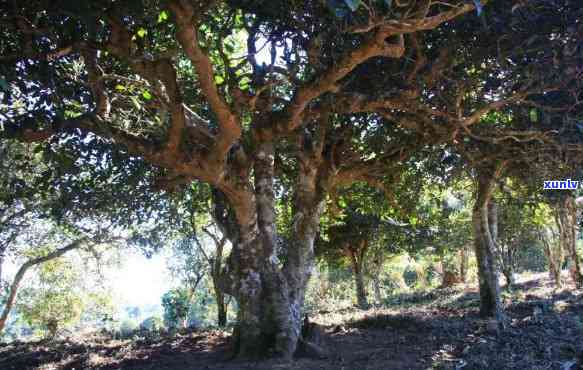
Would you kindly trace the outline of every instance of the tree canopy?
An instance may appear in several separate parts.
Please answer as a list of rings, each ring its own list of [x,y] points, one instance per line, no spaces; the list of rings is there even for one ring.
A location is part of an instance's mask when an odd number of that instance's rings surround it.
[[[88,203],[87,190],[118,188],[116,195],[103,203],[108,215],[130,208],[140,209],[129,220],[172,220],[166,194],[190,188],[194,181],[209,185],[213,218],[233,247],[221,276],[221,290],[235,297],[239,308],[236,346],[241,357],[268,353],[268,348],[289,359],[305,343],[300,329],[305,290],[314,262],[314,246],[324,209],[343,188],[372,186],[390,198],[395,186],[426,163],[450,171],[457,160],[476,178],[474,221],[475,240],[481,272],[482,313],[489,316],[500,311],[492,252],[493,234],[488,225],[488,208],[496,179],[509,168],[544,163],[544,158],[565,155],[565,164],[575,161],[578,149],[581,113],[582,8],[573,0],[516,2],[472,0],[420,1],[235,1],[146,0],[116,1],[31,0],[26,2],[13,1],[0,10],[0,48],[1,132],[4,144],[15,140],[38,145],[41,164],[56,161],[56,168],[77,174],[62,179],[80,179],[74,188],[52,182],[47,189],[70,189],[76,206],[91,211],[96,202]],[[407,162],[419,163],[407,171]],[[61,195],[60,202],[73,201]]]

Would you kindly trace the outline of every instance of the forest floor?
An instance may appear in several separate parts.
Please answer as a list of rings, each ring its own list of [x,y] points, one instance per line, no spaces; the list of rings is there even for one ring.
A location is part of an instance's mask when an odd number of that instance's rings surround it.
[[[292,363],[261,362],[257,363],[232,361],[228,359],[229,333],[221,331],[198,332],[166,338],[121,341],[95,337],[80,341],[71,341],[15,343],[0,346],[0,369],[225,369],[299,369],[465,369],[583,369],[583,290],[576,290],[570,282],[562,290],[555,290],[546,274],[521,276],[515,289],[510,293],[503,294],[508,323],[502,332],[492,322],[481,320],[478,315],[478,295],[475,287],[460,286],[392,297],[386,307],[367,310],[348,309],[318,314],[312,319],[325,327],[324,341],[331,355],[325,359],[298,359]]]

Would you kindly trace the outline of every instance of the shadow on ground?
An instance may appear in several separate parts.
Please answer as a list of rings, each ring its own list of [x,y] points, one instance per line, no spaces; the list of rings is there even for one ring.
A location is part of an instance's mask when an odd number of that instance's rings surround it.
[[[326,324],[324,337],[331,356],[325,359],[298,359],[292,363],[263,362],[259,363],[228,361],[229,336],[223,332],[202,332],[153,340],[122,341],[90,339],[82,343],[66,341],[54,343],[16,343],[0,347],[0,369],[282,369],[535,369],[575,369],[583,360],[583,292],[570,285],[559,291],[554,291],[548,278],[541,274],[516,286],[512,293],[504,293],[508,323],[503,331],[496,330],[496,326],[478,317],[478,296],[475,290],[458,287],[438,290],[422,295],[402,296],[390,303],[405,303],[406,308],[391,306],[363,311],[354,309],[316,315],[313,320]]]

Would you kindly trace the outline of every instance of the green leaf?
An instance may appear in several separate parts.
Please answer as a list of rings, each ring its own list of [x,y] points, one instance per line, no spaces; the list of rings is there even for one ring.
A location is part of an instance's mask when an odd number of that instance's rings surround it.
[[[158,17],[158,23],[162,23],[168,20],[169,16],[167,11],[163,10],[164,11],[161,11]]]
[[[538,122],[538,113],[536,109],[531,109],[529,113],[529,117],[531,121],[535,123]]]
[[[119,84],[115,86],[115,88],[116,90],[121,92],[126,90],[126,87],[123,85]]]
[[[361,0],[344,0],[345,3],[353,12],[357,10],[359,7],[361,3]]]
[[[215,78],[215,83],[219,85],[223,83],[224,83],[224,78],[222,76],[218,75],[216,75]]]
[[[151,100],[152,98],[152,96],[150,92],[146,90],[145,89],[142,93],[142,97],[146,100]]]
[[[140,28],[139,28],[136,34],[141,38],[144,38],[147,34],[147,30],[142,27]]]

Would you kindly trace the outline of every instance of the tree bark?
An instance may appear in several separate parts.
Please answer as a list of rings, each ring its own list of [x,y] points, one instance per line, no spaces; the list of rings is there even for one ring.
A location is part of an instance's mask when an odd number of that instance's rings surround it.
[[[45,256],[26,261],[19,269],[16,274],[11,285],[10,286],[8,296],[4,308],[0,317],[0,333],[2,333],[5,327],[9,315],[16,300],[17,292],[20,285],[27,271],[32,267],[57,258],[72,250],[79,248],[85,240],[85,237],[74,241],[64,247],[54,251]]]
[[[227,305],[225,301],[225,296],[219,288],[215,288],[215,298],[217,302],[217,323],[219,327],[225,327],[227,324],[227,315],[228,309]]]
[[[462,282],[466,284],[467,278],[468,263],[469,258],[468,253],[465,246],[464,245],[460,251],[460,277]]]
[[[450,287],[461,282],[461,278],[456,270],[454,265],[446,260],[446,256],[442,254],[441,259],[442,279],[441,288],[445,288]]]
[[[366,252],[366,241],[361,241],[359,247],[355,248],[348,247],[348,252],[350,256],[353,273],[355,282],[355,286],[357,295],[357,301],[358,307],[362,309],[366,309],[369,307],[367,298],[367,294],[364,281],[364,277],[363,266],[364,256]]]
[[[216,303],[217,303],[217,323],[219,327],[225,327],[227,324],[227,312],[228,308],[225,299],[225,294],[221,291],[220,286],[223,250],[226,240],[225,238],[218,243],[216,252],[214,260],[212,262],[211,272]]]
[[[509,265],[505,265],[502,271],[506,281],[506,289],[509,289],[516,285],[516,281],[515,276],[512,265],[508,264]]]
[[[504,275],[506,282],[505,289],[511,289],[515,284],[515,276],[514,272],[515,268],[515,256],[518,246],[519,240],[511,240],[509,244],[501,244],[497,245],[498,260],[501,267],[502,274]]]
[[[562,287],[561,271],[561,267],[563,262],[563,257],[562,248],[560,244],[558,246],[553,247],[552,237],[548,234],[552,233],[552,231],[548,229],[539,230],[539,238],[543,244],[544,252],[548,262],[549,266],[549,272],[550,278],[554,281],[557,288]]]
[[[380,280],[378,275],[376,275],[372,277],[372,279],[373,287],[376,305],[381,305],[382,303],[382,295],[380,287]]]
[[[212,281],[215,300],[217,307],[217,324],[220,328],[226,326],[227,322],[227,312],[228,306],[225,302],[225,294],[221,289],[221,278],[223,259],[223,255],[224,247],[227,241],[227,237],[223,235],[222,239],[220,239],[212,232],[205,228],[203,228],[204,232],[212,239],[215,245],[215,251],[212,257],[208,256],[201,245],[197,243],[201,252],[209,264],[210,276]]]
[[[493,192],[498,171],[481,169],[477,169],[477,183],[475,203],[472,215],[472,220],[474,236],[474,244],[478,268],[479,285],[480,295],[480,315],[483,317],[491,317],[496,318],[499,322],[503,322],[503,314],[500,299],[500,291],[498,279],[498,273],[495,262],[495,246],[494,237],[497,236],[497,231],[495,207],[490,205]]]
[[[558,211],[558,221],[560,241],[565,254],[569,256],[571,263],[570,274],[577,287],[583,287],[583,275],[581,271],[581,263],[576,248],[576,233],[577,221],[576,216],[575,199],[571,194],[563,197],[559,200]]]
[[[278,240],[275,221],[274,166],[274,148],[272,143],[260,142],[257,146],[254,164],[254,189],[250,198],[246,203],[255,204],[253,209],[236,209],[238,229],[231,253],[227,260],[226,269],[222,274],[221,289],[236,298],[238,303],[238,323],[234,333],[234,355],[240,358],[256,358],[271,354],[288,359],[292,358],[301,339],[302,313],[306,286],[314,264],[314,242],[318,229],[320,216],[324,205],[324,199],[317,187],[317,167],[308,165],[300,166],[294,202],[294,221],[292,226],[294,237],[283,247],[286,252],[285,265],[278,260],[276,244]],[[227,195],[231,206],[235,208],[241,194]]]

